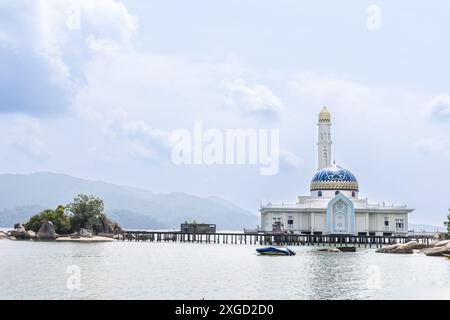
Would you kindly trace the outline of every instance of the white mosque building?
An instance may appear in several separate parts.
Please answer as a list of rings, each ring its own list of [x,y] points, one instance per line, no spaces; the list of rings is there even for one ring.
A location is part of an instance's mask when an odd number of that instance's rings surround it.
[[[355,176],[348,170],[331,162],[331,115],[325,106],[319,114],[318,131],[318,170],[313,176],[310,186],[310,196],[299,196],[295,204],[276,204],[268,203],[260,207],[261,221],[261,229],[265,232],[288,232],[319,235],[325,234],[366,235],[383,235],[387,236],[408,233],[408,214],[415,209],[410,209],[405,205],[399,206],[380,204],[370,204],[367,198],[362,199],[358,196],[359,184]]]

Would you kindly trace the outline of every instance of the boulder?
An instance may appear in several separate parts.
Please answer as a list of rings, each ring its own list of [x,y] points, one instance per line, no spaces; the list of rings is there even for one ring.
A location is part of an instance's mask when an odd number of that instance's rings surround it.
[[[13,230],[9,231],[10,236],[15,237],[17,239],[21,240],[25,239],[25,237],[26,231],[18,230]]]
[[[439,247],[444,246],[450,243],[450,240],[444,240],[440,241],[434,244],[434,247]]]
[[[80,237],[91,238],[93,237],[92,232],[91,230],[83,228],[82,227],[79,231],[79,235]]]
[[[450,243],[445,245],[444,245],[426,249],[421,252],[428,256],[441,256],[444,254],[450,254]]]
[[[55,240],[57,237],[53,223],[49,221],[48,221],[44,223],[43,223],[39,229],[37,236],[40,240]]]
[[[80,234],[76,232],[71,234],[68,236],[72,239],[78,239],[80,238]]]
[[[8,234],[4,233],[6,232],[0,231],[0,240],[7,239],[9,238]]]
[[[25,235],[25,239],[30,240],[35,240],[37,237],[35,232],[31,230],[27,230],[29,231],[26,231]]]
[[[415,241],[409,241],[409,242],[405,244],[410,248],[414,250],[420,250],[428,247],[428,245],[424,243],[419,243]]]
[[[439,241],[446,240],[450,240],[450,234],[447,232],[438,232],[433,235],[433,239]]]
[[[326,252],[341,252],[341,250],[339,250],[339,249],[335,247],[330,247],[332,248],[326,248],[320,249],[317,251]]]
[[[440,241],[438,240],[433,240],[432,242],[431,240],[429,247],[433,247]]]
[[[15,229],[9,231],[9,234],[17,239],[25,239],[26,231],[26,230],[22,224],[15,224],[14,227]]]
[[[397,244],[393,244],[395,245],[391,245],[384,247],[381,248],[376,250],[376,252],[383,253],[389,253],[393,250],[399,245]]]
[[[406,244],[393,244],[395,245],[390,245],[376,250],[377,253],[388,253],[407,254],[411,254],[413,253],[413,249],[411,248]]]
[[[101,221],[101,228],[102,229],[98,230],[98,235],[106,236],[110,236],[111,237],[114,235],[122,232],[122,229],[119,224],[112,220],[113,219],[106,218]]]
[[[25,226],[24,228],[23,224],[19,223],[17,223],[14,225],[14,229],[18,229],[25,230]]]

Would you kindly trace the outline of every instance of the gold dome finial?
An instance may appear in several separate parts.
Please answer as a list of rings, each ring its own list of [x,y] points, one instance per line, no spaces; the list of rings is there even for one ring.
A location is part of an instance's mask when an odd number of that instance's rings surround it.
[[[331,120],[331,115],[326,106],[324,106],[322,110],[319,114],[319,122],[330,122]]]

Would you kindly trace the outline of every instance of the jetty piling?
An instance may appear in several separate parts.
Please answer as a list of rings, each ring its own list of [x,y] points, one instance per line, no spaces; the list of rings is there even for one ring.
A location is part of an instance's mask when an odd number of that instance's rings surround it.
[[[329,235],[305,234],[257,233],[230,233],[226,232],[206,233],[185,233],[178,231],[125,230],[122,234],[122,241],[166,242],[181,243],[185,242],[194,243],[205,243],[243,245],[272,245],[311,246],[349,246],[371,248],[373,247],[380,248],[384,245],[389,245],[397,243],[406,243],[410,241],[415,241],[429,245],[432,235],[392,235],[388,236],[362,235]]]

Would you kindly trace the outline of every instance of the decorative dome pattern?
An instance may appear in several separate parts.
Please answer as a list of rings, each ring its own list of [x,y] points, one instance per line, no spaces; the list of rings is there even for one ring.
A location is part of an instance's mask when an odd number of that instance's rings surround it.
[[[318,190],[342,190],[359,191],[359,187],[358,182],[355,176],[348,170],[336,165],[334,165],[331,167],[324,168],[316,172],[312,179],[310,189],[311,191]]]
[[[325,122],[329,123],[331,120],[331,115],[326,106],[324,106],[322,110],[319,114],[319,123],[321,122]]]

